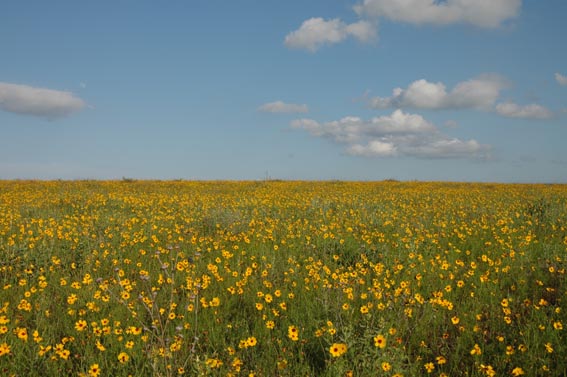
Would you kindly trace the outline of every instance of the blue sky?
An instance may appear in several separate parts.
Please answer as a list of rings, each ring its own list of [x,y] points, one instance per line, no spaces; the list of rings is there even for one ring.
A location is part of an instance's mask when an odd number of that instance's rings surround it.
[[[66,1],[24,1],[4,3],[0,18],[0,179],[118,179],[125,177],[145,179],[292,179],[497,181],[502,182],[567,182],[567,51],[565,47],[567,2],[563,0],[445,0],[392,0],[230,1],[208,0],[155,2],[122,0],[90,2]]]

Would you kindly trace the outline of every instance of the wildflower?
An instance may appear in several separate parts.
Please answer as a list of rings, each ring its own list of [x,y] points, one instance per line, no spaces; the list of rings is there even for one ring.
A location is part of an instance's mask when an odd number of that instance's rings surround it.
[[[7,343],[3,343],[1,344],[0,345],[0,357],[6,355],[10,354],[11,353],[11,349],[9,345]]]
[[[96,347],[102,352],[104,352],[106,349],[104,345],[97,340],[96,343]]]
[[[496,372],[491,365],[487,365],[481,364],[480,367],[481,372],[482,372],[489,377],[493,377],[496,376]]]
[[[334,344],[330,346],[329,350],[332,356],[334,357],[338,357],[342,355],[347,352],[347,348],[346,344],[342,343],[334,343]]]
[[[554,350],[551,343],[550,344],[549,342],[545,344],[546,351],[549,353],[553,353]]]
[[[75,329],[78,331],[82,331],[86,329],[88,325],[87,326],[87,322],[84,320],[78,320],[75,325]]]
[[[473,348],[470,352],[471,355],[481,355],[482,353],[482,351],[479,345],[477,344],[475,344]]]
[[[518,367],[517,367],[512,370],[511,374],[516,377],[519,376],[524,375],[525,373],[522,368]]]
[[[121,352],[118,356],[118,361],[122,364],[127,363],[129,359],[129,355],[127,353],[123,352]]]
[[[212,358],[208,358],[205,363],[206,363],[206,365],[213,369],[218,368],[223,365],[223,362],[221,360]]]
[[[290,325],[288,328],[288,336],[291,340],[296,341],[300,340],[299,339],[299,333],[297,327]]]
[[[45,346],[39,345],[38,357],[39,356],[43,356],[52,349],[52,346]]]
[[[220,306],[220,301],[219,297],[214,297],[209,303],[210,306],[212,307],[216,307]]]
[[[374,341],[375,347],[382,349],[386,347],[386,338],[382,335],[380,334],[374,337]]]
[[[275,322],[270,320],[266,322],[266,328],[270,329],[274,329],[275,327]]]
[[[62,359],[66,360],[68,359],[70,355],[70,351],[66,349],[62,349],[62,350],[57,352],[57,355]]]
[[[562,330],[563,328],[562,322],[561,321],[557,321],[553,323],[553,325],[554,329],[558,330]]]
[[[27,328],[16,328],[16,334],[18,338],[22,340],[27,342],[28,338]]]
[[[277,366],[279,370],[281,370],[286,369],[286,368],[288,364],[287,360],[285,359],[282,360],[277,362]]]
[[[437,355],[436,360],[439,366],[440,365],[446,364],[447,361],[445,357],[443,356],[438,356]]]
[[[169,348],[171,352],[176,352],[180,351],[182,346],[182,342],[181,338],[175,337],[178,339],[171,344]]]
[[[66,343],[72,342],[76,339],[75,338],[71,336],[72,337],[63,337],[61,341],[64,344],[68,344]]]
[[[248,347],[252,347],[256,346],[257,342],[257,340],[254,336],[250,337],[246,340],[246,343]]]
[[[101,372],[100,368],[98,364],[94,364],[89,368],[88,375],[92,377],[97,377],[99,376]]]
[[[387,362],[382,362],[381,367],[384,372],[386,372],[390,371],[392,367],[391,368],[391,364]]]
[[[140,335],[142,331],[142,327],[130,326],[127,331],[127,333],[131,333],[133,335]]]
[[[44,339],[40,336],[38,331],[36,330],[35,329],[32,335],[33,335],[34,342],[39,343]]]
[[[432,373],[435,368],[435,365],[431,362],[424,364],[424,368],[426,369],[427,373]]]
[[[243,364],[243,362],[237,357],[236,356],[233,360],[232,364],[231,364],[234,369],[236,372],[240,372],[241,368],[241,367]]]

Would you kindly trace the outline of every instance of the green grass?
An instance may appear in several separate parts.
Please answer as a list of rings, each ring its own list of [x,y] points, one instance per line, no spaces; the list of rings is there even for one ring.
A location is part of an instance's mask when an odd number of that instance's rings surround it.
[[[113,182],[68,182],[0,181],[0,374],[21,376],[102,375],[125,376],[225,375],[288,376],[418,376],[485,376],[493,375],[559,376],[567,374],[566,313],[567,187],[562,185],[516,185],[380,182],[160,182],[126,180]],[[334,357],[330,347],[345,344],[347,352]],[[387,341],[384,348],[377,347],[374,338],[380,335]],[[289,337],[290,326],[298,330],[298,338]]]

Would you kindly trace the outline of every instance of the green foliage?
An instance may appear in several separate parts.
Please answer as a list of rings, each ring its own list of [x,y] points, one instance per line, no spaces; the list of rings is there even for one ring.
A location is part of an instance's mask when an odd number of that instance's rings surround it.
[[[374,183],[336,182],[151,182],[125,179],[114,182],[0,182],[0,374],[28,376],[96,375],[133,376],[219,375],[294,376],[419,376],[562,375],[567,371],[566,312],[567,187],[559,185],[502,185],[383,182]]]

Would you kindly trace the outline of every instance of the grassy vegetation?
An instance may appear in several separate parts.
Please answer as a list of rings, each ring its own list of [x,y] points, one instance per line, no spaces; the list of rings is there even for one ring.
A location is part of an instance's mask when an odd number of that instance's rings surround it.
[[[492,376],[496,375],[557,376],[567,374],[567,286],[565,275],[567,260],[567,187],[563,185],[516,185],[382,182],[376,183],[312,182],[159,182],[126,180],[111,182],[53,182],[0,181],[0,374],[23,376],[149,376],[201,375],[238,376]]]

